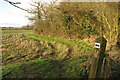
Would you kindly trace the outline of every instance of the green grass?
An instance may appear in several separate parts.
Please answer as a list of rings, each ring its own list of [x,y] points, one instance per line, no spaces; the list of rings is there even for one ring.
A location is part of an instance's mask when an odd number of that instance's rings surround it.
[[[62,39],[54,37],[43,36],[32,34],[23,34],[26,36],[33,39],[39,40],[43,40],[49,42],[53,42],[58,43],[69,46],[71,48],[75,48],[73,47],[78,46],[79,47],[79,51],[85,53],[89,52],[93,52],[93,48],[91,47],[91,43],[80,40],[72,39]]]
[[[30,78],[83,78],[87,77],[87,72],[85,67],[80,67],[80,66],[73,63],[75,65],[70,64],[73,62],[69,61],[65,61],[64,59],[60,60],[59,59],[57,60],[49,60],[45,59],[43,60],[38,60],[27,62],[25,62],[17,64],[12,64],[8,66],[3,67],[3,77],[6,78],[10,78],[8,77],[15,78],[27,78],[25,77]],[[79,63],[80,62],[76,63],[79,64]]]
[[[6,34],[17,33],[21,33],[32,32],[32,30],[2,30],[1,29],[0,34]]]
[[[81,41],[82,40],[69,39],[62,39],[54,37],[43,36],[32,34],[26,34],[24,35],[34,39],[43,40],[50,42],[55,41],[58,43],[64,44],[72,46],[75,46],[76,44],[79,45],[81,43],[85,45],[87,45],[87,42]]]
[[[18,50],[17,49],[15,46],[16,42],[15,41],[20,42],[15,39],[14,41],[14,44],[10,44],[14,47],[14,50],[11,49],[12,47],[6,49],[10,49],[11,53],[8,54],[6,51],[3,55],[3,61],[7,64],[3,65],[3,78],[87,78],[88,76],[88,72],[86,66],[88,65],[87,62],[89,55],[93,53],[93,48],[92,48],[90,43],[79,40],[71,39],[62,39],[53,37],[41,36],[33,34],[25,34],[18,37],[20,38],[16,37],[15,38],[21,39],[22,37],[23,46],[19,48],[20,43],[19,45],[18,43]],[[30,44],[34,44],[34,46],[31,46],[28,41],[32,41],[34,42]],[[31,48],[36,48],[31,51],[32,52],[26,53],[30,50],[28,49],[33,49]],[[48,47],[48,43],[55,47],[53,48],[49,46]],[[47,54],[51,52],[56,53],[51,55]],[[69,51],[65,49],[67,48],[72,50],[73,51]],[[13,41],[13,37],[12,39],[11,37],[9,42]],[[45,56],[43,56],[44,51],[45,52],[47,52]],[[74,55],[71,53],[76,53],[75,52],[80,53]],[[37,58],[33,56],[38,55],[40,56]],[[46,44],[42,44],[39,42],[42,42]],[[66,56],[69,54],[71,57]],[[26,47],[28,48],[24,48],[24,44]],[[40,48],[36,51],[34,51],[38,48]],[[13,36],[14,38],[13,34],[11,34]],[[7,46],[6,44],[5,47]],[[7,39],[6,41],[8,41]],[[24,41],[25,39],[25,43]],[[46,45],[47,43],[47,47]],[[6,37],[5,38],[6,40]],[[24,56],[26,57],[23,57]],[[7,60],[8,59],[10,60]]]

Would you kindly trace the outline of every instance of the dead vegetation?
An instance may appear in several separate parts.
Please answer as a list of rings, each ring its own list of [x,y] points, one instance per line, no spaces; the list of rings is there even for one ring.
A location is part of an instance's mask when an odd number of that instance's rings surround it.
[[[51,57],[55,59],[56,58],[58,59],[68,57],[68,54],[71,54],[71,51],[69,47],[65,45],[61,44],[60,44],[53,42],[50,43],[46,41],[40,40],[31,39],[27,37],[22,34],[4,34],[2,38],[2,43],[1,47],[3,59],[2,60],[4,64],[2,65],[5,65],[11,63],[16,63],[24,61],[28,61],[38,59],[47,59],[51,58]]]

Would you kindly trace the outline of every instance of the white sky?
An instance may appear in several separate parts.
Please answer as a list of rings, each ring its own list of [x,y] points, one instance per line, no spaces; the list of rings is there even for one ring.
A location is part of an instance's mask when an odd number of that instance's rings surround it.
[[[3,27],[9,27],[9,26],[13,27],[11,26],[16,27],[20,27],[20,26],[28,24],[29,22],[25,16],[29,15],[28,14],[28,13],[17,8],[11,5],[3,0],[1,0],[0,3],[0,26]],[[29,1],[32,1],[30,0],[9,0],[15,2],[19,1],[23,4],[16,4],[24,8],[29,8]]]
[[[0,0],[0,27],[21,27],[21,26],[29,24],[30,22],[27,18],[26,16],[30,16],[29,15],[27,12],[23,11],[22,10],[15,7],[11,5],[7,2],[3,0]],[[21,2],[21,4],[16,4],[19,6],[25,9],[26,9],[30,8],[30,4],[32,0],[10,0],[8,1],[17,2]],[[48,1],[50,0],[45,0]]]
[[[5,1],[4,0],[0,0],[0,27],[22,27],[20,26],[26,25],[30,23],[26,16],[30,16],[29,15],[28,13],[17,8],[11,5]],[[30,5],[28,4],[30,4],[32,0],[10,0],[8,1],[17,2],[21,2],[21,4],[16,4],[19,6],[26,9],[30,8]],[[88,0],[62,0],[65,1],[72,1],[70,2],[74,1],[76,2],[85,1],[90,1]],[[120,0],[104,0],[107,1],[115,1],[113,2],[117,1],[120,1]],[[52,1],[50,0],[44,0],[47,1]],[[94,1],[96,1],[96,0],[92,0]],[[100,1],[102,0],[97,0],[99,1]],[[93,1],[91,0],[89,0],[91,1]]]

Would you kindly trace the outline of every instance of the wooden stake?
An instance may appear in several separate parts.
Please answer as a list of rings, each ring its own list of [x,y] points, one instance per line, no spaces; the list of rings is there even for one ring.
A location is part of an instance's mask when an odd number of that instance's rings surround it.
[[[89,79],[96,79],[100,78],[101,68],[102,68],[103,60],[105,56],[105,52],[107,40],[103,37],[98,38],[96,39],[94,47],[95,47],[95,53],[92,64],[91,65],[89,76]]]

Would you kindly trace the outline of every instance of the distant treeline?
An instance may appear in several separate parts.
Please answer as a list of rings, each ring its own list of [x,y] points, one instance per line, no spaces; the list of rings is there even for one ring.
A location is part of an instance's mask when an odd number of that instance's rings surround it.
[[[10,27],[0,27],[1,30],[32,30],[32,28],[20,27],[22,28]]]

